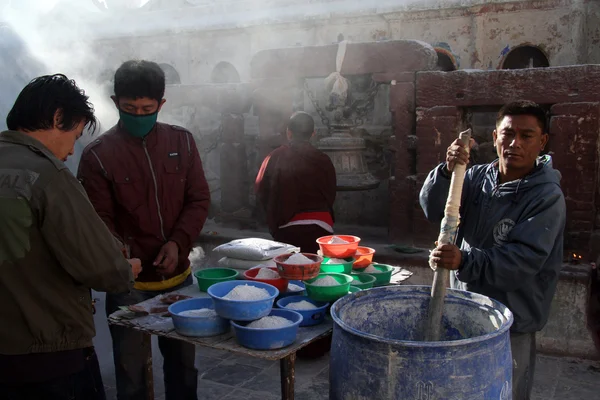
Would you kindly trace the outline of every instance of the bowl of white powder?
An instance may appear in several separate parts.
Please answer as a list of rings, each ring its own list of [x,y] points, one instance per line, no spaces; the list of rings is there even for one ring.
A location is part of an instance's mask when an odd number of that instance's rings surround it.
[[[260,268],[256,268],[245,271],[243,275],[246,280],[256,281],[266,283],[274,286],[282,293],[287,291],[289,281],[281,277],[278,271],[277,267],[262,267]]]
[[[285,309],[272,309],[268,315],[250,322],[230,321],[232,326],[237,340],[240,345],[251,349],[262,350],[272,350],[285,347],[293,343],[296,339],[299,326],[303,319],[302,315],[296,311]]]
[[[347,274],[351,274],[353,265],[355,260],[354,256],[343,259],[339,258],[334,258],[324,257],[323,263],[321,264],[320,271],[323,272],[335,272]]]
[[[342,259],[350,257],[354,257],[361,239],[359,237],[350,235],[329,235],[317,239],[317,243],[319,244],[320,250],[325,257]]]
[[[373,287],[383,286],[390,283],[392,274],[394,270],[393,266],[382,264],[371,264],[363,269],[355,269],[353,274],[367,274],[375,277]]]
[[[210,298],[191,298],[193,299],[181,300],[169,306],[168,310],[171,315],[176,332],[183,336],[198,337],[207,337],[219,335],[225,333],[229,330],[229,321],[218,316],[214,308],[213,300]]]
[[[339,273],[321,273],[315,278],[305,281],[306,289],[308,297],[315,301],[332,302],[348,294],[350,283],[354,280],[351,276]]]
[[[242,321],[252,321],[268,315],[272,308],[275,299],[279,293],[278,289],[271,285],[262,282],[252,281],[229,281],[217,283],[213,285],[208,289],[208,293],[213,299],[216,311],[218,315],[226,319]]]
[[[280,308],[294,310],[302,315],[303,319],[300,325],[301,327],[306,326],[318,325],[324,321],[330,303],[315,301],[306,296],[291,296],[278,300],[276,304]]]
[[[305,280],[313,278],[318,275],[323,258],[319,255],[308,253],[296,253],[292,254],[287,254],[278,256],[273,259],[277,266],[279,274],[282,278],[290,280]]]

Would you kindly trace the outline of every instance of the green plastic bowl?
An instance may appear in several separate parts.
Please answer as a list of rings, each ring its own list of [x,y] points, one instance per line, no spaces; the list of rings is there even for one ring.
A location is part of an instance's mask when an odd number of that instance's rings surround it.
[[[358,288],[360,287],[353,286],[351,285],[349,289],[349,293],[353,293],[361,291],[362,289]]]
[[[225,268],[210,268],[196,271],[193,275],[197,278],[199,290],[202,292],[206,292],[210,286],[216,283],[227,281],[234,280],[239,276],[239,272],[233,269]]]
[[[353,257],[343,259],[347,262],[340,264],[326,264],[332,258],[324,257],[322,264],[321,262],[320,271],[322,273],[327,273],[332,272],[345,274],[350,275],[352,271],[352,267],[355,260]]]
[[[350,283],[354,280],[351,276],[339,273],[321,273],[316,277],[304,282],[305,284],[308,297],[316,301],[332,302],[348,294]],[[340,283],[340,285],[334,286],[315,286],[311,284],[319,278],[327,277],[325,276],[330,276]]]
[[[376,277],[374,275],[370,275],[365,273],[362,273],[358,274],[352,274],[353,282],[351,282],[351,288],[354,287],[361,289],[367,289],[372,288],[376,281]]]
[[[367,274],[375,277],[375,281],[372,287],[376,287],[386,285],[390,283],[392,273],[395,269],[391,266],[382,264],[372,264],[374,268],[382,272],[379,273],[365,272],[366,268],[358,270],[355,269],[356,275]]]

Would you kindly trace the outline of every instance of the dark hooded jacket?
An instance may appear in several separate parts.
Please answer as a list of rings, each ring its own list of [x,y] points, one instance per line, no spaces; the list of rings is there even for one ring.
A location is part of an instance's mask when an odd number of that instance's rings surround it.
[[[272,235],[274,235],[280,227],[290,222],[294,216],[301,213],[316,212],[329,212],[333,220],[333,206],[336,194],[336,176],[335,169],[331,160],[328,156],[314,147],[309,142],[293,141],[288,145],[283,145],[269,154],[263,162],[256,179],[255,188],[258,199],[266,210],[267,224]]]
[[[560,187],[560,173],[553,168],[550,156],[538,157],[537,164],[533,171],[522,179],[499,184],[498,161],[485,165],[477,165],[468,170],[465,177],[460,214],[461,222],[457,239],[462,251],[463,261],[458,271],[452,275],[453,287],[486,295],[499,301],[508,307],[514,314],[513,332],[525,333],[540,331],[547,322],[563,259],[563,234],[566,217],[566,208],[564,196]],[[437,223],[441,221],[451,179],[444,171],[444,163],[429,173],[420,194],[420,203],[428,219]]]

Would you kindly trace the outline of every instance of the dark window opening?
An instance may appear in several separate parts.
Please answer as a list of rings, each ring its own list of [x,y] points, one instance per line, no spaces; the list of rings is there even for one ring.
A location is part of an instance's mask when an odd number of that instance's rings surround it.
[[[515,69],[538,68],[549,67],[549,60],[543,51],[534,46],[521,46],[516,48],[515,48],[508,53],[502,64],[502,69]]]
[[[164,71],[165,75],[166,84],[169,85],[177,84],[181,84],[180,76],[176,69],[172,66],[171,65],[162,63],[163,64],[159,64],[159,65],[163,71]]]
[[[238,72],[234,66],[230,63],[226,62],[219,62],[214,68],[211,74],[211,83],[240,83],[240,77]]]

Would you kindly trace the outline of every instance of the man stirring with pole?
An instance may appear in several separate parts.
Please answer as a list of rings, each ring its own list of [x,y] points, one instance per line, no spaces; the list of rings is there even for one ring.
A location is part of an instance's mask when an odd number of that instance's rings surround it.
[[[451,276],[452,287],[491,296],[505,305],[514,313],[514,323],[511,329],[511,347],[513,359],[513,400],[526,400],[530,398],[533,381],[536,351],[535,334],[545,326],[556,287],[563,256],[563,233],[566,216],[565,200],[560,185],[560,173],[552,167],[551,156],[540,156],[548,141],[546,112],[538,105],[528,101],[517,101],[506,105],[499,111],[493,137],[498,156],[498,160],[486,165],[477,165],[468,169],[465,176],[461,206],[461,222],[457,238],[461,245],[447,244],[440,245],[431,253],[431,260],[437,267],[456,271]],[[437,223],[441,221],[450,184],[450,175],[456,164],[469,164],[469,155],[464,143],[457,139],[448,149],[445,162],[436,167],[428,176],[420,193],[420,203],[428,219]]]

